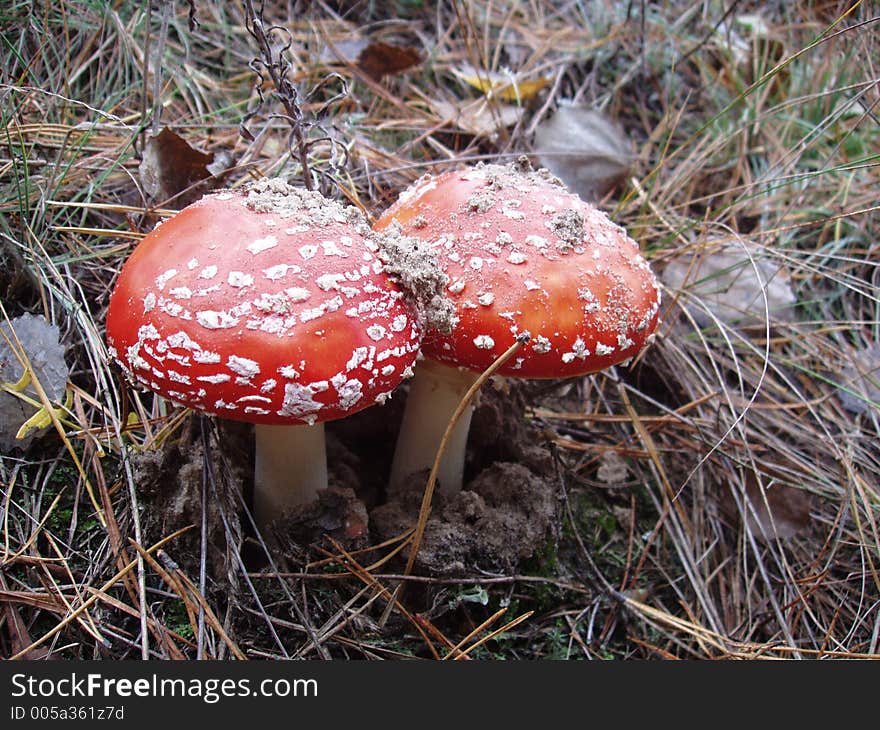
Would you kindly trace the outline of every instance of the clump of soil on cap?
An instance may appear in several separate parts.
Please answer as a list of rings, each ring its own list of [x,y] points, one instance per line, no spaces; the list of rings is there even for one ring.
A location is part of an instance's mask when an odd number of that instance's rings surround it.
[[[561,241],[557,246],[561,251],[568,251],[579,245],[583,242],[585,235],[585,222],[583,216],[577,211],[573,209],[567,209],[553,216],[550,222],[551,229]]]
[[[308,224],[323,227],[336,223],[346,223],[352,225],[362,236],[368,236],[370,232],[366,219],[358,209],[328,198],[316,191],[311,191],[301,187],[295,187],[278,178],[263,178],[248,184],[245,188],[245,204],[254,211],[273,214],[285,219],[294,217]]]
[[[473,167],[483,170],[489,190],[500,190],[505,188],[505,182],[509,182],[511,176],[522,182],[540,184],[551,184],[567,190],[563,181],[546,168],[542,167],[535,169],[527,156],[521,155],[515,161],[505,164],[479,162]]]
[[[395,221],[384,230],[371,235],[378,250],[377,255],[383,263],[385,272],[400,286],[419,314],[420,323],[424,329],[445,334],[450,334],[458,321],[453,303],[446,294],[449,278],[440,265],[435,248],[432,244],[419,238],[403,235],[399,224]]]

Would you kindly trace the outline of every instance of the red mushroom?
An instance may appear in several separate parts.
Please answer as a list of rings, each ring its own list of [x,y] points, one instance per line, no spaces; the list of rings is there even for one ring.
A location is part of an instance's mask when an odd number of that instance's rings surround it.
[[[310,501],[328,484],[323,422],[343,417],[385,400],[411,369],[418,354],[420,332],[396,285],[385,274],[363,217],[356,210],[276,180],[261,180],[244,192],[225,191],[205,196],[157,227],[141,241],[122,269],[110,300],[106,323],[109,352],[133,379],[174,402],[206,413],[256,424],[254,513],[261,526],[291,507]]]
[[[375,224],[376,231],[399,225],[401,233],[431,243],[449,280],[447,290],[459,321],[449,334],[426,330],[421,348],[426,360],[419,363],[412,381],[392,468],[391,483],[431,466],[451,414],[472,382],[525,332],[531,339],[498,373],[521,378],[563,378],[595,372],[631,358],[642,349],[657,324],[660,300],[660,289],[636,242],[599,210],[572,193],[545,170],[534,171],[525,159],[510,165],[479,165],[466,170],[424,177],[409,187]],[[440,491],[452,494],[461,488],[470,413],[466,413],[446,450],[438,476]]]

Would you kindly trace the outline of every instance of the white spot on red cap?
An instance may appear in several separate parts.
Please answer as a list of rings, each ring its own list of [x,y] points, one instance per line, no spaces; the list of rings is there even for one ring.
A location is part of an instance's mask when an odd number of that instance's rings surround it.
[[[285,378],[290,380],[294,380],[300,378],[300,373],[294,366],[290,365],[286,365],[278,368],[278,372]]]
[[[195,295],[201,297],[208,296],[213,293],[220,290],[220,284],[216,284],[209,287],[201,288],[196,290]]]
[[[282,406],[277,415],[284,417],[288,416],[301,419],[310,424],[314,424],[317,419],[316,414],[324,405],[314,399],[314,395],[329,389],[329,384],[326,380],[306,385],[295,383],[286,383]]]
[[[377,324],[373,324],[366,328],[366,332],[369,337],[375,341],[379,341],[386,336],[386,328],[381,325]]]
[[[191,385],[191,379],[187,376],[177,372],[169,368],[166,372],[168,380],[175,382],[187,385]]]
[[[238,402],[250,402],[267,403],[267,404],[271,403],[271,399],[267,397],[259,395],[246,395],[238,398]]]
[[[211,384],[219,384],[231,381],[231,376],[227,374],[221,373],[219,374],[199,376],[196,379],[199,381]]]
[[[338,288],[339,282],[345,280],[344,274],[337,273],[335,274],[323,274],[315,279],[315,284],[324,291],[330,291]]]
[[[401,314],[395,317],[392,321],[390,325],[390,329],[394,332],[400,332],[406,329],[408,323],[408,319],[406,315]]]
[[[320,243],[325,256],[332,256],[347,257],[348,253],[338,247],[335,241],[331,240],[327,240]]]
[[[298,303],[306,301],[311,295],[310,290],[300,287],[292,287],[285,290],[286,293],[294,303]]]
[[[203,364],[215,364],[221,362],[221,357],[219,353],[205,350],[196,350],[192,356],[194,361]]]
[[[260,373],[259,364],[254,360],[248,358],[232,355],[227,358],[227,366],[235,373],[246,378],[251,378]]]
[[[351,410],[363,397],[363,386],[362,382],[356,379],[350,379],[340,386],[337,386],[337,390],[339,399],[339,406],[346,411]]]
[[[227,280],[230,286],[240,288],[252,286],[254,282],[254,277],[250,274],[239,271],[230,271]]]
[[[550,340],[543,336],[537,336],[534,341],[532,348],[537,354],[546,354],[551,350],[552,344]]]
[[[179,331],[170,335],[165,339],[169,347],[182,349],[195,350],[201,349],[197,342],[195,342],[185,331]]]
[[[285,263],[281,263],[262,270],[263,275],[269,280],[274,281],[282,278],[287,275],[288,271],[295,270],[293,273],[297,273],[302,270],[298,267],[289,265]]]
[[[196,321],[204,327],[208,329],[225,329],[235,327],[240,320],[223,311],[207,310],[196,312]]]
[[[479,335],[473,339],[474,346],[480,349],[492,349],[495,344],[493,338],[487,335]]]
[[[163,290],[168,281],[172,278],[177,275],[178,272],[177,269],[169,269],[164,272],[158,276],[155,280],[155,285],[160,291]]]
[[[146,340],[156,340],[160,339],[159,332],[153,324],[146,324],[140,326],[138,330],[138,338],[140,342],[144,342]]]
[[[266,250],[273,248],[278,245],[278,240],[275,236],[271,235],[260,239],[257,239],[247,246],[247,250],[252,254],[256,255]]]
[[[526,236],[525,242],[541,250],[548,248],[549,243],[547,239],[541,236],[533,234]]]
[[[186,319],[192,318],[182,305],[176,302],[160,297],[158,303],[160,310],[172,317]]]

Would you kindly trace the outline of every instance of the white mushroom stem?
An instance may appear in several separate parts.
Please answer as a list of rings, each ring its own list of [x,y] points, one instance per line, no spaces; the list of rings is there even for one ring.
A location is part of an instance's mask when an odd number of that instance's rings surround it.
[[[415,365],[391,469],[390,484],[396,486],[411,474],[432,468],[445,431],[457,407],[468,390],[479,377],[479,373],[442,364],[426,358]],[[461,491],[467,439],[474,407],[471,402],[461,415],[445,447],[437,477],[437,491],[447,495]]]
[[[255,467],[253,509],[257,527],[264,527],[272,520],[300,505],[311,502],[317,498],[318,491],[327,488],[327,467],[324,422],[318,422],[313,425],[270,425],[256,424],[255,429]]]

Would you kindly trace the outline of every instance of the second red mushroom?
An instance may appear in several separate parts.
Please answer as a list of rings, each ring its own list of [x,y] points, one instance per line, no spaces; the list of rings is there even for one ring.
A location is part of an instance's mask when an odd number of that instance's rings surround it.
[[[636,242],[602,212],[570,192],[546,170],[533,170],[526,160],[508,165],[480,165],[461,171],[423,177],[404,192],[373,226],[380,231],[399,225],[401,233],[429,242],[449,279],[447,294],[454,304],[458,322],[451,332],[426,331],[422,346],[425,360],[416,365],[392,468],[391,483],[432,466],[441,437],[458,402],[478,376],[526,332],[530,341],[498,372],[504,376],[528,378],[564,378],[596,372],[634,357],[645,345],[659,320],[660,288]],[[470,413],[465,415],[447,448],[438,477],[440,492],[453,493],[461,489]]]

